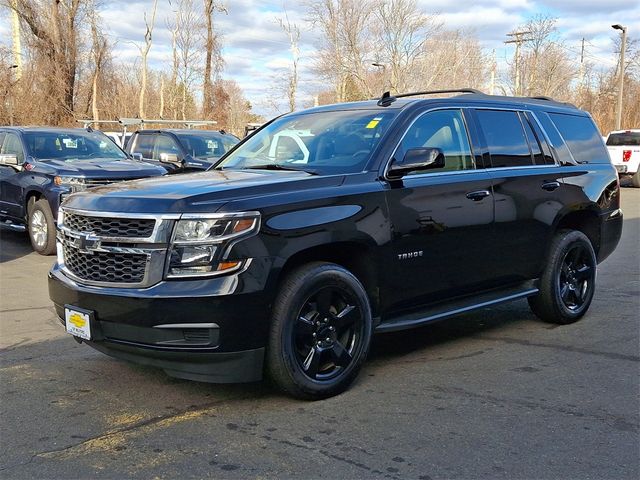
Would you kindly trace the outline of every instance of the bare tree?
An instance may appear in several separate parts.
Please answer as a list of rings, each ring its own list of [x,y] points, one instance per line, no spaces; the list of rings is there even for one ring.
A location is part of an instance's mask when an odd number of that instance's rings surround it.
[[[379,3],[374,11],[375,20],[374,27],[376,34],[376,43],[379,47],[380,63],[384,64],[389,76],[390,90],[397,92],[407,91],[411,83],[411,77],[417,66],[418,60],[424,56],[425,44],[431,35],[438,31],[441,25],[436,21],[436,17],[424,14],[418,7],[415,0],[387,0]]]
[[[91,54],[94,66],[92,78],[91,103],[92,107],[92,117],[99,129],[99,118],[100,118],[98,105],[99,99],[99,82],[105,60],[109,47],[108,42],[100,30],[98,24],[98,15],[95,9],[95,5],[90,15],[92,46]]]
[[[18,16],[21,23],[25,24],[32,36],[32,44],[33,52],[40,62],[47,64],[46,98],[53,104],[46,121],[58,124],[63,118],[73,116],[76,93],[76,76],[78,65],[79,40],[78,29],[85,14],[86,0],[54,1],[47,5],[35,0],[4,0],[2,3]]]
[[[220,35],[214,31],[214,16],[215,12],[228,13],[224,3],[213,0],[204,0],[204,14],[206,25],[205,50],[205,62],[203,86],[203,117],[209,118],[216,99],[214,95],[213,84],[217,81],[224,64],[221,52],[221,48]]]
[[[177,79],[181,100],[180,112],[183,120],[187,118],[187,111],[193,104],[192,86],[201,70],[197,67],[200,63],[201,54],[199,40],[197,33],[202,23],[202,15],[194,7],[193,0],[179,0],[175,14],[175,20],[169,24],[174,35],[174,62],[177,58]]]
[[[141,80],[139,98],[139,106],[138,111],[140,119],[145,117],[145,99],[147,87],[147,63],[148,55],[152,45],[153,37],[153,32],[158,0],[154,0],[152,11],[151,20],[147,21],[147,13],[144,11],[144,19],[146,30],[144,36],[144,46],[139,46],[142,61],[141,70]]]
[[[285,17],[277,19],[278,24],[287,35],[289,40],[291,55],[291,67],[288,78],[288,89],[287,94],[289,102],[289,111],[294,111],[296,107],[296,96],[298,84],[298,65],[300,57],[299,41],[300,39],[300,29],[298,25],[290,21],[287,10],[283,8]]]

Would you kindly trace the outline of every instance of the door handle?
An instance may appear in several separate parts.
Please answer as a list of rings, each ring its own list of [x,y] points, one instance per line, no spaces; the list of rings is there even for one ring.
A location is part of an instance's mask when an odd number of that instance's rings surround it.
[[[480,191],[475,191],[467,193],[466,196],[469,199],[475,201],[479,201],[490,195],[490,192],[487,190],[478,190]]]
[[[556,181],[547,181],[549,182],[544,182],[541,187],[543,189],[547,191],[553,191],[561,186],[560,182]]]

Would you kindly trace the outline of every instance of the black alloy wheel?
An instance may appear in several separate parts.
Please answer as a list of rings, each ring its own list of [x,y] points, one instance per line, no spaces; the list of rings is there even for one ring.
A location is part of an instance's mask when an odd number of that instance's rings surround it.
[[[368,354],[373,328],[372,314],[368,296],[362,284],[353,274],[341,266],[331,263],[313,262],[293,269],[283,280],[273,305],[272,316],[266,359],[268,375],[281,389],[298,398],[314,400],[337,395],[346,389],[357,376]]]
[[[360,309],[351,293],[335,287],[324,287],[312,295],[304,304],[298,315],[298,320],[295,325],[293,339],[296,358],[305,374],[312,380],[329,380],[336,377],[353,362],[354,352],[358,349],[363,338],[364,321]]]
[[[557,277],[558,281],[557,287],[565,307],[571,311],[576,312],[583,308],[586,302],[593,293],[596,268],[591,254],[583,244],[578,243],[572,246],[565,255],[563,260]]]
[[[570,324],[582,318],[589,308],[593,298],[595,290],[597,263],[596,255],[590,240],[583,232],[575,230],[560,230],[555,235],[550,245],[549,253],[541,276],[538,282],[539,286],[539,293],[527,299],[534,314],[544,321],[559,324]]]

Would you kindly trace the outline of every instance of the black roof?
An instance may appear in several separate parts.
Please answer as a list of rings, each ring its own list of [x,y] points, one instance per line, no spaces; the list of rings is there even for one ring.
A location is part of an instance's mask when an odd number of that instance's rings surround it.
[[[380,105],[380,99],[332,104],[315,107],[299,113],[312,111],[316,112],[338,110],[400,110],[413,105],[440,104],[453,103],[457,104],[461,102],[480,105],[530,107],[552,109],[570,110],[575,113],[580,111],[577,107],[569,103],[560,102],[546,97],[519,97],[484,94],[485,93],[466,93],[449,97],[435,96],[405,96],[395,99],[390,103]]]

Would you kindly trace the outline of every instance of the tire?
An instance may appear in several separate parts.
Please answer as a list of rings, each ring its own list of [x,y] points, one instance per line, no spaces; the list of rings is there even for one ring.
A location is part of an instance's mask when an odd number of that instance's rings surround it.
[[[640,188],[640,168],[631,178],[632,185],[637,188]]]
[[[267,373],[277,386],[292,396],[302,399],[315,400],[333,396],[345,391],[357,376],[368,354],[372,333],[372,316],[368,297],[362,285],[354,275],[342,267],[334,264],[315,262],[303,266],[291,272],[282,283],[274,304],[267,353]]]
[[[530,307],[534,314],[544,321],[557,324],[569,324],[577,321],[584,316],[590,305],[594,295],[597,264],[596,256],[590,241],[582,232],[573,230],[561,230],[554,237],[552,241],[547,262],[539,283],[539,294],[528,299]]]
[[[28,230],[33,250],[42,255],[53,255],[56,251],[56,228],[52,212],[48,202],[45,198],[31,203],[28,205]]]

